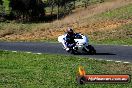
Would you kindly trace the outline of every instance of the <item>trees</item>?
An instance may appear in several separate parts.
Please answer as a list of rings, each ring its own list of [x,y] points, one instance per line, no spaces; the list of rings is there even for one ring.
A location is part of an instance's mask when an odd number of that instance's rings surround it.
[[[75,1],[77,0],[47,0],[47,3],[50,8],[51,6],[51,15],[53,15],[53,11],[56,6],[57,8],[57,19],[58,19],[60,15],[64,15],[70,12],[71,12],[72,9],[75,8]],[[70,3],[73,2],[73,4]],[[61,13],[60,11],[61,9]]]
[[[51,7],[51,15],[50,13],[51,17],[53,15],[53,11],[55,4],[55,0],[47,0],[47,6]]]
[[[3,1],[1,0],[0,1],[0,5],[3,5]]]
[[[29,8],[28,8],[30,12],[30,16],[33,18],[38,18],[45,15],[45,12],[44,7],[45,7],[43,2],[41,1],[43,0],[30,0],[29,4]]]
[[[45,0],[45,3],[44,1],[43,3],[44,0],[7,0],[10,1],[10,5],[9,3],[10,9],[8,10],[12,10],[8,12],[12,12],[10,13],[15,15],[15,17],[19,18],[17,19],[28,20],[40,20],[38,19],[45,16],[45,18],[44,19],[48,20],[52,20],[57,18],[58,20],[61,17],[63,17],[72,12],[73,8],[74,10],[76,6],[76,2],[78,2],[77,5],[79,4],[80,5],[85,6],[85,8],[92,3],[98,2],[102,2],[105,0]],[[50,12],[50,17],[48,14],[46,17],[45,13],[45,9],[47,6],[49,10],[49,8],[52,9],[47,12],[51,11]],[[0,0],[0,4],[4,3],[2,1],[2,0]],[[6,2],[5,6],[7,4]],[[46,18],[47,16],[47,19]]]
[[[17,18],[22,18],[22,20],[29,19],[33,19],[33,20],[42,16],[42,14],[43,16],[45,12],[44,9],[44,2],[43,4],[42,0],[10,0],[10,2],[11,12],[14,13]]]
[[[45,10],[46,6],[51,8],[51,12],[49,20],[50,19],[51,19],[53,15],[54,19],[55,17],[58,18],[63,16],[67,14],[68,13],[70,13],[74,6],[75,9],[75,1],[77,0],[49,0],[45,1],[45,3],[41,0],[8,0],[9,2],[10,12],[9,10],[10,14],[14,17],[14,15],[16,19],[23,20],[40,20],[38,19],[45,16]],[[54,15],[53,13],[55,9],[56,11],[56,12]],[[0,0],[0,4],[2,4],[2,0]]]
[[[91,0],[85,0],[81,1],[85,4],[84,5],[86,9],[89,4],[89,1]]]

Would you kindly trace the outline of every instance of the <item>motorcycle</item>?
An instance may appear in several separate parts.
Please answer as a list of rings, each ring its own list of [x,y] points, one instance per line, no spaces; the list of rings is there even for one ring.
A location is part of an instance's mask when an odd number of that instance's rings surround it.
[[[70,50],[72,54],[82,53],[93,54],[91,55],[96,54],[96,52],[95,48],[91,45],[89,45],[89,42],[88,37],[82,34],[78,33],[76,33],[74,41],[75,41],[75,44],[71,44],[72,47],[69,48],[69,52]],[[62,43],[64,50],[65,48],[66,44],[65,46],[66,38],[66,34],[62,35],[58,37],[58,42]]]

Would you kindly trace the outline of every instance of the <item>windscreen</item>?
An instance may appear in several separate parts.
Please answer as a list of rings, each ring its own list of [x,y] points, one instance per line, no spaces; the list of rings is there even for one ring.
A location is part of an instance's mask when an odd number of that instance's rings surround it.
[[[83,39],[81,35],[80,34],[76,34],[75,39]]]

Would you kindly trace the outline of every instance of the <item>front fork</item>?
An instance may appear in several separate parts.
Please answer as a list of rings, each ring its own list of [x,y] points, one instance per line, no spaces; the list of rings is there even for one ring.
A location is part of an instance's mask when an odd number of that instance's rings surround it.
[[[85,45],[84,48],[88,53],[89,51],[89,50]]]

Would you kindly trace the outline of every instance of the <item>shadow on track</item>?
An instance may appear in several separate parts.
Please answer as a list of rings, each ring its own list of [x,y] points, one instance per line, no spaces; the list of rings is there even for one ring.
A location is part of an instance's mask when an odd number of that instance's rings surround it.
[[[97,53],[94,55],[115,55],[117,54],[109,53]]]
[[[109,53],[98,53],[94,54],[82,53],[77,53],[74,55],[115,55],[117,54]]]

